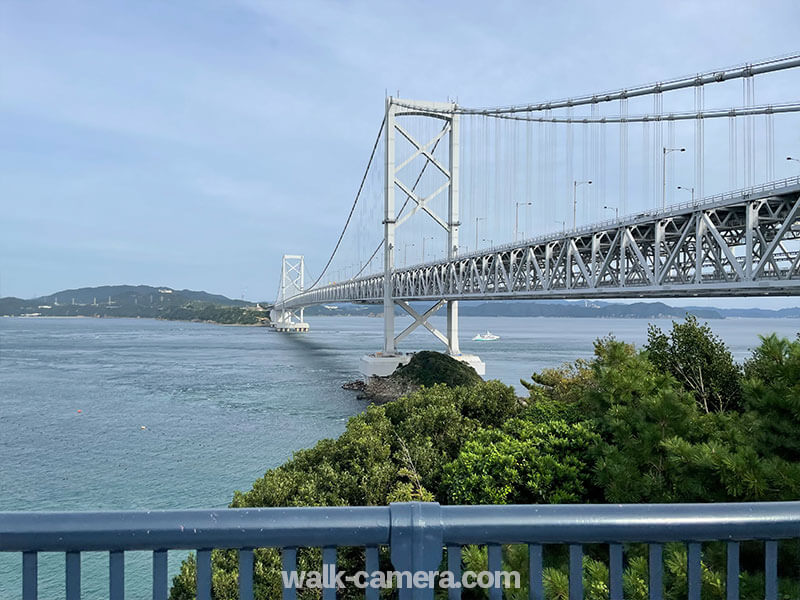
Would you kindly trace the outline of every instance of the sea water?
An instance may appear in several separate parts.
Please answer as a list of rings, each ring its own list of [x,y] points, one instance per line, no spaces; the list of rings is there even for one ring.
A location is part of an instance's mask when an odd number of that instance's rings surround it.
[[[363,410],[366,404],[340,385],[358,377],[358,357],[381,348],[382,320],[364,317],[308,317],[312,330],[306,334],[278,334],[270,329],[136,319],[0,318],[0,511],[217,508],[227,506],[235,489],[245,490],[267,470],[287,460],[295,451],[342,432],[349,417]],[[535,371],[591,355],[593,340],[608,334],[641,345],[646,339],[648,321],[633,319],[461,317],[461,351],[477,354],[486,362],[486,378],[500,379],[524,392],[518,381]],[[793,338],[800,329],[799,319],[729,319],[710,321],[711,328],[726,341],[739,361],[758,343],[758,334],[774,332]],[[150,597],[151,557],[147,552],[126,553],[126,598],[136,600]],[[107,598],[108,554],[83,553],[83,598]],[[64,554],[40,555],[40,598],[63,598]],[[21,555],[0,555],[0,600],[21,597]],[[441,349],[439,342],[424,330],[416,330],[403,344],[406,349]],[[501,337],[494,342],[472,342],[471,337],[488,329]],[[186,551],[170,551],[170,574],[174,576]],[[444,319],[434,319],[434,325],[444,330]],[[654,321],[665,330],[670,321]]]

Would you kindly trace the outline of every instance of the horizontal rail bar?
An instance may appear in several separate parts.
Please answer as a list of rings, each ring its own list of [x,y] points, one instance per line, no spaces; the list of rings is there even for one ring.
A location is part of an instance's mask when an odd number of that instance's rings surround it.
[[[301,507],[297,508],[280,508],[129,512],[125,511],[93,512],[0,512],[0,551],[114,551],[213,548],[238,548],[316,546],[330,545],[331,540],[342,546],[380,545],[389,543],[390,523],[389,507]]]
[[[445,542],[458,544],[495,543],[522,543],[526,542],[576,544],[624,542],[644,542],[663,543],[676,541],[761,540],[800,538],[800,502],[611,505],[508,505],[501,508],[497,506],[442,506],[443,533]]]
[[[222,548],[368,546],[372,547],[391,544],[391,513],[397,505],[386,507],[320,507],[128,512],[42,513],[0,512],[0,551],[25,552],[60,551],[66,552]],[[537,505],[429,506],[441,516],[431,521],[441,527],[445,545],[523,543],[553,543],[576,544],[638,542],[770,540],[800,538],[800,502],[612,505]]]

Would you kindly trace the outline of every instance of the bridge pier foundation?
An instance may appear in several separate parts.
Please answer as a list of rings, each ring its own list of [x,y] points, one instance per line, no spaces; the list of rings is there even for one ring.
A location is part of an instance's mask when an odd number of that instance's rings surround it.
[[[304,322],[286,322],[282,323],[273,323],[273,327],[277,332],[295,333],[300,332],[304,333],[309,331],[309,325]]]
[[[482,378],[485,374],[485,370],[486,366],[479,356],[471,354],[460,354],[452,357],[473,367],[473,368]]]
[[[270,313],[270,326],[279,332],[309,332],[309,327],[308,323],[304,322],[302,307],[299,312],[286,309],[273,309]]]
[[[359,365],[359,370],[364,377],[368,379],[371,377],[385,377],[391,375],[398,366],[408,364],[412,355],[409,353],[396,354],[390,355],[382,353],[376,353],[362,356]]]
[[[379,353],[365,355],[361,357],[359,365],[359,370],[365,378],[376,377],[385,377],[391,375],[398,366],[408,364],[412,357],[413,353],[401,353],[390,355]],[[477,355],[467,354],[459,354],[457,355],[449,355],[453,358],[469,365],[481,376],[485,376],[485,364]]]

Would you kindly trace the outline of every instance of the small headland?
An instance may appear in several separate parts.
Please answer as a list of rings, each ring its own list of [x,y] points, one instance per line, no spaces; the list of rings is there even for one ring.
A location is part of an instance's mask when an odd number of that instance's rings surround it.
[[[433,351],[421,351],[414,354],[408,364],[400,366],[388,377],[370,377],[367,381],[357,380],[343,384],[341,388],[360,392],[358,398],[367,400],[378,405],[389,402],[416,391],[422,387],[431,387],[436,384],[444,384],[450,387],[476,385],[483,381],[472,367],[445,354]]]

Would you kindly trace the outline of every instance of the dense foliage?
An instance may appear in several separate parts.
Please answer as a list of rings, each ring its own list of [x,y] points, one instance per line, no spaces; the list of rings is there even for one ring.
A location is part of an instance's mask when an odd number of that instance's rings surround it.
[[[655,367],[666,373],[671,373],[688,390],[692,392],[701,408],[706,412],[741,409],[741,368],[733,362],[732,356],[722,340],[715,337],[707,325],[698,325],[696,317],[689,315],[684,324],[674,323],[671,335],[667,336],[658,327],[651,325],[648,332],[648,342],[645,348],[648,352],[648,358]]]
[[[202,321],[223,324],[257,324],[265,318],[264,314],[246,307],[226,306],[197,302],[192,302],[181,306],[165,309],[158,314],[158,318],[169,320]]]
[[[467,364],[442,353],[430,351],[421,351],[413,354],[411,360],[405,365],[399,365],[391,377],[405,380],[411,384],[429,387],[440,383],[451,387],[476,385],[483,381],[473,368]]]
[[[435,384],[384,406],[372,406],[348,422],[345,432],[336,440],[323,440],[257,480],[250,491],[235,493],[231,506],[376,505],[405,500],[435,500],[442,503],[691,502],[800,499],[800,342],[766,336],[742,367],[736,364],[723,342],[692,318],[674,325],[669,336],[652,327],[646,347],[641,351],[612,337],[596,341],[593,359],[532,375],[527,398],[518,398],[512,388],[494,381],[455,386]],[[721,544],[705,544],[703,568],[703,598],[725,598],[725,555]],[[258,599],[280,596],[280,560],[275,550],[257,550],[255,576]],[[647,565],[645,548],[637,544],[626,547],[625,598],[646,599]],[[758,598],[763,588],[763,545],[742,545],[742,598]],[[608,599],[607,552],[589,547],[584,561],[587,599]],[[664,550],[667,599],[684,599],[686,575],[685,546],[669,544]],[[236,598],[236,554],[228,551],[214,551],[213,596],[218,600]],[[568,598],[565,553],[555,550],[545,555],[545,585],[548,598]],[[195,563],[189,558],[174,581],[171,600],[194,599]],[[524,547],[504,547],[505,566],[526,573],[527,556]],[[341,549],[339,566],[347,571],[363,566],[363,550]],[[463,556],[465,567],[480,570],[486,559],[485,548],[467,547]],[[796,573],[782,573],[781,597],[800,598]],[[298,551],[299,569],[319,568],[320,557],[318,548]],[[781,565],[800,563],[797,544],[781,545]],[[523,599],[528,592],[521,588],[509,597]],[[313,590],[302,590],[301,597],[317,597]],[[355,591],[344,590],[341,596],[356,597]]]

